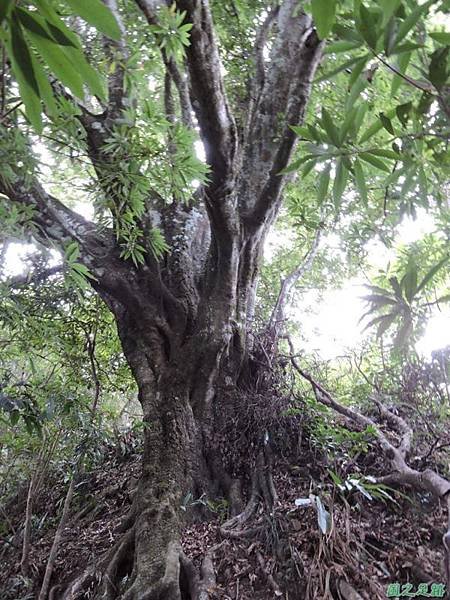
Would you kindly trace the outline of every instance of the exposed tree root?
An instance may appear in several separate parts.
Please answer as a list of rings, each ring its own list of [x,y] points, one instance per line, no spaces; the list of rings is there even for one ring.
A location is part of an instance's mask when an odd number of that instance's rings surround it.
[[[448,516],[447,530],[443,537],[443,543],[445,555],[445,572],[447,579],[447,584],[450,585],[450,481],[429,468],[422,471],[411,468],[408,464],[406,458],[411,448],[413,433],[411,428],[402,417],[394,414],[383,404],[379,398],[371,398],[379,410],[380,418],[386,421],[400,435],[400,442],[398,446],[392,444],[374,420],[347,406],[342,405],[338,402],[308,373],[302,370],[295,359],[291,342],[288,340],[291,346],[291,362],[296,371],[311,384],[314,393],[317,401],[327,406],[346,418],[350,422],[364,428],[371,426],[386,457],[390,461],[393,471],[388,475],[378,478],[377,482],[385,484],[409,485],[417,490],[423,490],[431,493],[446,503]]]

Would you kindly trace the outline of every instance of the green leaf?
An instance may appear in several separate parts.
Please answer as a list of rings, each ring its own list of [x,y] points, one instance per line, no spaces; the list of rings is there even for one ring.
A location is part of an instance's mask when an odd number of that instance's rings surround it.
[[[7,50],[11,61],[11,65],[19,87],[20,97],[24,104],[26,115],[32,125],[39,134],[42,130],[43,126],[39,86],[33,67],[33,61],[27,45],[23,37],[18,21],[13,18],[11,29],[11,38],[6,41]]]
[[[407,270],[401,281],[401,286],[404,291],[405,298],[411,303],[411,302],[415,295],[417,290],[417,278],[418,276],[417,267],[414,262],[410,262],[408,266]]]
[[[364,300],[380,307],[387,305],[393,305],[397,304],[396,300],[389,296],[385,293],[386,294],[372,294],[361,297]]]
[[[317,157],[310,154],[307,154],[296,160],[286,167],[281,171],[280,170],[280,174],[285,174],[293,172],[298,170],[301,165],[302,165],[309,160],[310,160]]]
[[[360,18],[357,24],[357,27],[364,39],[372,50],[376,50],[377,40],[379,36],[376,27],[376,22],[374,18],[373,13],[366,8],[362,3],[360,6]]]
[[[400,155],[396,152],[392,150],[380,148],[381,149],[371,149],[370,152],[372,155],[390,159],[394,160],[398,160],[400,159]]]
[[[84,98],[83,86],[83,82],[81,77],[68,58],[62,47],[56,43],[45,38],[31,30],[27,30],[27,36],[38,53],[49,68],[59,80],[73,92],[76,97],[80,98]]]
[[[398,312],[394,312],[386,314],[382,317],[384,317],[380,322],[378,326],[376,336],[377,338],[381,338],[383,335],[395,321],[398,316]]]
[[[349,94],[346,100],[345,109],[349,111],[358,99],[361,93],[366,87],[368,83],[367,79],[364,77],[359,77],[352,86],[349,92]]]
[[[359,107],[353,107],[348,110],[345,118],[339,130],[339,134],[340,146],[344,143],[346,139],[350,129],[354,123]]]
[[[399,120],[402,124],[404,126],[406,126],[410,116],[413,106],[411,101],[408,102],[403,104],[396,107],[396,114]]]
[[[347,69],[356,63],[361,62],[361,57],[357,56],[350,59],[341,64],[334,69],[315,79],[313,83],[316,84],[330,79],[337,74]],[[369,56],[367,54],[366,61]]]
[[[401,4],[401,0],[379,0],[379,3],[382,9],[383,15],[382,22],[382,26],[389,22],[391,18],[395,13]]]
[[[442,44],[446,45],[450,45],[450,32],[432,32],[428,34],[431,38],[437,41]]]
[[[314,21],[319,37],[319,38],[324,39],[328,36],[335,22],[337,1],[335,0],[311,0],[311,10]]]
[[[0,5],[0,25],[4,19],[9,16],[10,12],[15,0],[1,0]]]
[[[77,49],[70,47],[64,48],[64,52],[70,61],[74,69],[77,69],[84,82],[89,88],[93,94],[101,100],[106,101],[107,98],[106,83],[102,75],[98,70],[96,71],[86,60],[83,54]]]
[[[450,257],[446,256],[429,270],[420,283],[417,288],[417,294],[425,288],[425,287],[437,273],[448,261]]]
[[[358,61],[353,68],[349,79],[349,88],[351,88],[361,74],[366,64],[369,57],[369,55],[365,55],[360,59]]]
[[[336,172],[334,180],[333,191],[333,195],[334,205],[337,211],[341,203],[342,196],[346,186],[348,175],[348,170],[345,166],[342,159],[338,158],[336,165]]]
[[[394,340],[394,347],[399,348],[405,346],[413,330],[413,325],[410,316],[408,315],[403,323],[399,329],[397,334]]]
[[[396,46],[403,40],[410,31],[418,22],[420,18],[436,0],[430,0],[423,4],[416,7],[402,22],[399,27],[396,38]]]
[[[39,87],[34,72],[32,64],[31,54],[25,39],[24,38],[22,29],[19,21],[14,12],[11,21],[11,52],[18,70],[21,72],[22,78],[26,80],[28,84],[38,97],[39,95]]]
[[[398,20],[392,17],[389,21],[385,30],[384,41],[384,48],[386,56],[389,56],[392,52],[395,46],[396,39],[396,35],[398,30]]]
[[[395,135],[395,131],[393,127],[392,123],[389,117],[387,117],[384,113],[380,113],[379,117],[383,127],[390,133],[394,135]]]
[[[446,83],[448,78],[448,58],[450,50],[450,46],[446,46],[435,51],[431,56],[431,60],[429,66],[429,79],[434,86],[439,92]]]
[[[361,164],[359,160],[355,159],[353,167],[354,167],[355,182],[362,201],[365,206],[369,205],[368,204],[368,197],[366,183],[363,169]]]
[[[116,41],[120,40],[121,36],[121,32],[118,24],[112,12],[105,5],[101,0],[65,0],[72,10],[87,22],[106,35]]]
[[[396,298],[401,302],[404,302],[401,286],[396,276],[389,278],[389,283],[390,283],[393,290]]]
[[[324,54],[328,54],[345,52],[361,47],[361,41],[341,40],[327,45],[324,51]]]
[[[321,205],[324,201],[326,197],[328,191],[330,178],[330,172],[331,166],[327,165],[320,174],[318,184],[318,203]]]
[[[379,118],[364,132],[359,141],[363,143],[367,141],[383,128],[383,124]],[[392,110],[384,114],[386,118],[391,118],[395,116],[395,110]]]
[[[38,0],[38,4],[37,7],[41,16],[45,19],[48,29],[55,40],[61,45],[70,45],[81,50],[82,48],[79,38],[68,28],[47,0]]]
[[[325,131],[327,134],[330,142],[336,147],[340,147],[340,138],[338,130],[334,124],[333,120],[331,116],[323,106],[322,113],[321,122]]]
[[[391,172],[390,168],[387,166],[385,162],[375,156],[370,152],[361,152],[360,154],[359,152],[359,157],[366,162],[374,166],[378,169],[386,172],[389,173]]]
[[[397,62],[399,72],[406,76],[407,68],[411,59],[412,53],[410,52],[404,52],[399,58]],[[399,75],[395,75],[392,80],[391,87],[391,97],[395,96],[401,84],[405,80]]]

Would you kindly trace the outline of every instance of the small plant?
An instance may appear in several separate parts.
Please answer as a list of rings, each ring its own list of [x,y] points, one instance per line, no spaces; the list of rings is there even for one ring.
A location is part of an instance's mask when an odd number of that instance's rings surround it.
[[[392,495],[392,493],[400,493],[396,490],[383,484],[377,482],[375,478],[371,476],[350,475],[344,480],[334,471],[328,470],[330,477],[342,496],[344,497],[354,492],[359,492],[366,498],[369,500],[377,499],[386,503],[388,501],[398,505],[398,503]],[[407,498],[404,494],[403,497]]]

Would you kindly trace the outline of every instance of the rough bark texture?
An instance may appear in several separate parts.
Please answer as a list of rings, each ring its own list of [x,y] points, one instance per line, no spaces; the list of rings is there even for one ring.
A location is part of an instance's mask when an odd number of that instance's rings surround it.
[[[200,574],[196,574],[181,552],[178,539],[182,521],[180,506],[187,491],[195,498],[222,486],[225,493],[236,496],[232,506],[240,505],[237,485],[222,469],[219,460],[206,451],[218,415],[215,407],[223,390],[237,384],[246,365],[247,332],[251,325],[258,269],[265,237],[281,206],[284,177],[279,173],[289,163],[295,144],[295,135],[290,126],[302,121],[322,48],[310,18],[298,9],[298,0],[285,0],[267,17],[258,36],[255,77],[249,82],[250,100],[245,109],[247,124],[240,132],[226,95],[212,17],[207,0],[177,0],[177,7],[186,12],[186,21],[193,24],[185,74],[163,53],[162,59],[178,93],[182,120],[190,125],[194,110],[211,172],[209,184],[199,191],[190,206],[175,203],[164,207],[158,198],[149,198],[146,223],[159,224],[172,251],[159,263],[148,251],[144,264],[138,267],[122,259],[112,231],[100,231],[45,192],[37,181],[20,182],[13,186],[0,182],[0,189],[12,202],[34,207],[35,236],[43,243],[53,242],[63,247],[73,240],[78,242],[82,261],[96,278],[92,284],[114,314],[124,352],[138,385],[146,426],[142,477],[130,519],[131,527],[107,559],[89,569],[65,591],[64,598],[81,598],[99,570],[102,579],[98,598],[123,598],[127,600],[178,600],[189,598],[206,598],[214,575],[209,555]],[[102,115],[93,115],[82,107],[80,122],[86,131],[89,153],[102,184],[102,165],[109,162],[103,146],[124,105],[123,73],[119,61],[109,81],[110,103]],[[235,534],[254,508],[254,495],[259,493],[270,507],[277,498],[264,465],[268,458],[262,451],[248,507],[223,528],[225,536]],[[149,24],[157,22],[157,1],[136,0]],[[127,53],[125,40],[105,45],[109,56],[123,58]],[[262,59],[264,40],[271,31],[273,38],[271,54],[268,61]],[[119,580],[128,573],[125,589],[120,589]],[[173,100],[167,97],[166,105],[173,113]],[[115,0],[108,3],[118,16]],[[170,80],[166,80],[166,91],[171,94]]]

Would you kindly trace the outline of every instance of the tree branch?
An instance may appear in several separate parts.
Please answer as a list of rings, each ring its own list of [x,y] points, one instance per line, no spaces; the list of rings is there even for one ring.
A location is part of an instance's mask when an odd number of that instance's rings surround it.
[[[297,283],[311,268],[318,251],[321,237],[323,231],[322,222],[317,229],[312,243],[310,248],[303,258],[300,264],[290,273],[285,277],[281,284],[280,290],[274,307],[272,311],[267,329],[269,333],[273,347],[275,347],[276,343],[284,324],[286,309],[292,298],[293,289]]]
[[[165,48],[161,48],[161,55],[166,68],[170,75],[178,91],[179,99],[182,121],[188,128],[194,128],[193,117],[193,109],[189,93],[189,88],[187,78],[180,70],[175,60],[167,55]],[[150,25],[154,25],[158,23],[156,12],[158,7],[161,3],[154,0],[135,0]]]
[[[228,185],[233,177],[236,165],[238,139],[235,122],[227,100],[222,75],[222,68],[214,32],[212,17],[207,0],[178,0],[176,4],[179,9],[186,12],[186,21],[193,24],[190,34],[190,45],[187,49],[187,62],[190,78],[191,95],[194,109],[200,128],[200,133],[205,149],[206,159],[211,168],[212,176],[212,189],[217,192]]]
[[[258,110],[250,126],[251,132],[248,139],[248,158],[244,168],[247,173],[263,173],[264,177],[250,182],[250,190],[243,196],[256,199],[252,204],[247,203],[244,207],[245,220],[248,226],[257,227],[267,220],[270,222],[277,210],[285,178],[279,174],[289,163],[296,141],[296,135],[289,126],[302,123],[310,93],[312,80],[321,57],[322,45],[312,25],[310,17],[306,15],[292,17],[293,6],[298,4],[292,0],[287,0],[280,10],[279,25],[280,31],[264,86]]]
[[[434,471],[427,469],[420,471],[411,468],[404,458],[410,445],[412,432],[410,427],[401,419],[392,414],[380,401],[383,416],[388,417],[391,422],[395,421],[396,427],[401,433],[401,441],[398,447],[394,446],[377,425],[374,420],[347,406],[340,404],[308,373],[301,369],[294,356],[292,342],[287,338],[291,348],[291,362],[295,370],[305,379],[310,382],[317,401],[331,408],[359,426],[364,427],[370,426],[374,432],[386,456],[390,461],[394,472],[384,477],[378,478],[379,483],[396,483],[402,485],[410,485],[415,488],[431,492],[439,498],[443,498],[450,493],[450,482]]]

